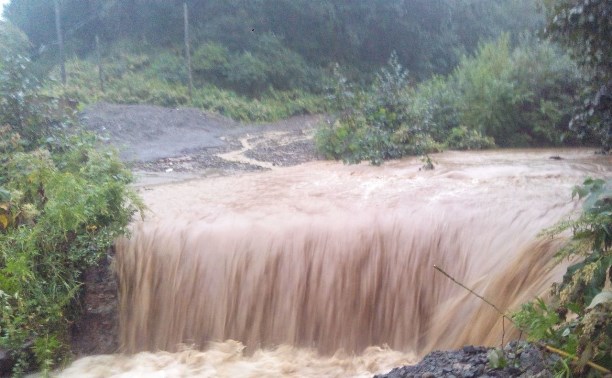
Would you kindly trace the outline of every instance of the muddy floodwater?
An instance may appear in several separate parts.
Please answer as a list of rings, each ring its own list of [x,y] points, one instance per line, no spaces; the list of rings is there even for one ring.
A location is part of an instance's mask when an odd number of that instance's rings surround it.
[[[517,150],[474,152],[447,152],[433,156],[435,171],[421,170],[423,163],[415,158],[389,162],[380,167],[321,161],[267,171],[163,184],[163,172],[156,185],[142,184],[138,188],[149,209],[146,220],[133,223],[131,238],[117,241],[116,267],[120,285],[120,342],[123,354],[81,358],[59,374],[66,377],[155,376],[159,377],[370,376],[413,361],[429,351],[471,344],[494,345],[519,335],[493,310],[433,268],[434,264],[505,311],[515,309],[528,299],[545,294],[551,282],[560,278],[565,266],[552,267],[549,261],[562,242],[538,236],[539,232],[579,210],[581,205],[571,198],[571,188],[588,177],[611,178],[611,157],[593,155],[591,150],[561,150]]]

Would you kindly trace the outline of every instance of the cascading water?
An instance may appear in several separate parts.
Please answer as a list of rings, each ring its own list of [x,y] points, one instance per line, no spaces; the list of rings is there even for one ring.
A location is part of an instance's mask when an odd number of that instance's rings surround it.
[[[497,344],[516,335],[493,309],[432,268],[434,263],[462,283],[476,290],[504,311],[545,292],[552,281],[559,278],[564,267],[551,268],[550,258],[559,247],[561,241],[541,239],[537,233],[563,218],[578,206],[570,197],[571,187],[589,176],[609,176],[611,160],[578,150],[460,153],[446,153],[436,157],[438,165],[435,171],[419,171],[420,162],[413,159],[388,163],[384,167],[352,166],[318,162],[270,172],[232,177],[221,177],[156,187],[141,194],[152,211],[147,220],[134,224],[132,238],[118,241],[116,266],[120,284],[120,340],[124,353],[167,351],[179,353],[142,353],[133,357],[119,356],[91,357],[78,361],[62,374],[73,377],[84,371],[96,371],[95,376],[168,371],[194,376],[252,375],[362,375],[388,369],[435,348],[448,348],[468,344]],[[564,156],[564,160],[549,160],[551,154]]]

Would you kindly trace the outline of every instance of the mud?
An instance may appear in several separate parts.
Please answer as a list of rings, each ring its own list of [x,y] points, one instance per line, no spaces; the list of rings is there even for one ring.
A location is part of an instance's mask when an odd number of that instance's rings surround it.
[[[134,170],[144,176],[146,172],[164,173],[168,181],[175,181],[177,175],[188,173],[195,177],[209,176],[212,172],[221,175],[269,169],[279,166],[292,166],[316,159],[312,136],[318,124],[323,121],[325,117],[312,115],[298,116],[273,123],[257,124],[241,124],[227,118],[195,109],[172,109],[146,105],[119,105],[100,103],[85,109],[79,117],[87,129],[97,133],[109,144],[117,148],[123,160],[130,163]]]

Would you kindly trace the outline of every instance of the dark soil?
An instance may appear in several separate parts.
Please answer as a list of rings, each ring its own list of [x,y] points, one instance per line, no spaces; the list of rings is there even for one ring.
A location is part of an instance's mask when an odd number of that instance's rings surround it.
[[[467,346],[459,350],[442,352],[443,351],[435,351],[429,354],[417,365],[396,368],[386,374],[376,376],[375,378],[414,378],[419,377],[423,378],[446,377],[468,378],[483,377],[537,377],[546,378],[555,376],[549,369],[559,358],[548,354],[532,344],[521,342],[511,342],[504,348],[503,353],[499,353],[502,357],[498,366],[491,366],[489,353],[497,353],[491,348]]]
[[[118,351],[118,300],[116,276],[112,270],[112,257],[110,253],[98,266],[89,269],[84,275],[83,279],[85,283],[84,288],[80,296],[76,312],[82,314],[72,326],[71,333],[71,342],[73,353],[78,357],[89,355],[114,353]]]
[[[313,115],[299,116],[273,123],[261,124],[241,124],[227,118],[195,109],[174,109],[145,105],[119,105],[100,103],[87,108],[80,116],[82,122],[88,130],[94,131],[110,144],[119,149],[122,159],[132,163],[134,169],[149,172],[195,172],[208,169],[217,169],[227,173],[262,170],[269,162],[274,166],[289,166],[299,164],[316,159],[313,141],[311,137],[322,117]],[[245,162],[229,161],[218,156],[221,153],[244,150],[243,157],[264,163],[262,167],[254,162]],[[250,146],[246,149],[241,140],[247,140]]]
[[[150,161],[139,161],[131,163],[133,169],[149,172],[191,172],[209,169],[216,169],[221,170],[226,173],[235,172],[257,171],[266,169],[263,167],[247,163],[228,161],[216,155],[231,150],[226,147],[215,148],[195,150],[189,151],[180,156],[163,158]]]
[[[317,157],[314,145],[311,140],[298,140],[287,144],[280,144],[275,141],[271,141],[251,150],[244,152],[245,156],[256,160],[272,162],[275,166],[290,166],[316,160]]]
[[[82,123],[89,129],[107,138],[109,143],[119,149],[124,160],[133,161],[149,161],[161,158],[177,156],[185,149],[219,147],[226,145],[219,137],[233,133],[239,126],[236,122],[218,115],[205,113],[195,109],[176,109],[145,105],[120,105],[100,103],[87,108],[80,116]]]

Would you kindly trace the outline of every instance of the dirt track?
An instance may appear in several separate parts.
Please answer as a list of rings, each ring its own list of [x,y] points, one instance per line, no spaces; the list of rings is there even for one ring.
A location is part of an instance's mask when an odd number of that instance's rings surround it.
[[[108,143],[118,148],[123,159],[131,164],[141,186],[215,175],[225,175],[239,172],[265,170],[283,166],[290,166],[317,159],[312,138],[318,124],[324,120],[322,116],[305,115],[267,124],[241,124],[216,114],[204,113],[196,109],[174,109],[145,105],[117,105],[101,103],[87,108],[81,115],[81,120],[86,127],[107,139]]]

